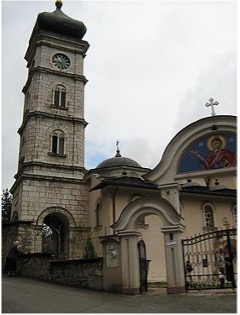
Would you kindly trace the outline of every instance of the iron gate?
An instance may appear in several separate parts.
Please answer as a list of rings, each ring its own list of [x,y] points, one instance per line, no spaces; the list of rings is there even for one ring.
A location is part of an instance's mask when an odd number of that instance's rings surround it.
[[[146,246],[144,242],[145,241],[139,241],[138,244],[139,259],[140,273],[140,293],[147,292],[148,290],[148,284],[147,280],[148,272],[148,261],[146,257]]]
[[[237,244],[237,234],[236,229],[226,229],[224,230],[218,230],[188,238],[182,240],[183,257],[184,259],[185,284],[186,290],[220,289],[229,288],[236,288],[236,274],[237,258],[236,254]]]

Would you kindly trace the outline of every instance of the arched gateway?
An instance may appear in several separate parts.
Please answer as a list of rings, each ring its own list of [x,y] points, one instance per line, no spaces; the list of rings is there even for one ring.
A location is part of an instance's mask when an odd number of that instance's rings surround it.
[[[151,215],[156,215],[160,217],[162,221],[162,225],[161,230],[164,234],[164,239],[166,263],[167,283],[167,289],[168,293],[177,293],[185,291],[184,286],[184,269],[182,256],[181,237],[184,228],[181,217],[169,202],[162,198],[157,199],[143,198],[139,198],[128,205],[122,212],[116,223],[111,226],[120,240],[120,246],[121,272],[122,278],[121,280],[123,293],[130,293],[134,294],[139,293],[140,284],[139,255],[137,246],[140,234],[137,229],[137,223],[140,217]]]

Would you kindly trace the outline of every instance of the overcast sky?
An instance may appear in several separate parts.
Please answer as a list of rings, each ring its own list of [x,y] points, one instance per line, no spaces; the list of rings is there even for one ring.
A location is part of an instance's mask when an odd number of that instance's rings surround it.
[[[68,16],[82,21],[88,29],[83,39],[89,42],[90,46],[86,56],[84,74],[89,81],[85,87],[85,119],[89,124],[86,129],[85,156],[85,167],[88,169],[96,167],[101,161],[115,155],[116,147],[116,140],[118,140],[122,156],[132,158],[144,167],[152,168],[157,165],[167,145],[178,131],[194,121],[211,115],[211,110],[204,105],[212,97],[220,103],[215,109],[217,114],[237,115],[236,99],[237,17],[236,1],[92,1],[74,1],[64,0],[62,10]],[[27,79],[27,70],[24,58],[30,36],[38,14],[45,11],[50,12],[55,11],[55,0],[51,1],[2,1],[2,188],[8,188],[12,186],[17,169],[19,138],[17,131],[21,124],[24,96],[21,91]]]

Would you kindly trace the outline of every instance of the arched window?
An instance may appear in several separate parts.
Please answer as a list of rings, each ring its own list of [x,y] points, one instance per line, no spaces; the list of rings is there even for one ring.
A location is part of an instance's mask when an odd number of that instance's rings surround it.
[[[213,207],[209,204],[205,204],[203,208],[204,221],[204,225],[206,228],[210,228],[214,227],[214,222],[213,211]]]
[[[54,106],[62,108],[65,108],[66,106],[66,90],[64,86],[62,85],[57,85],[54,90],[53,97],[53,102]]]
[[[95,227],[99,227],[100,225],[100,213],[101,207],[100,203],[97,203],[95,210],[95,225],[96,223]]]
[[[64,149],[65,143],[65,137],[64,133],[60,130],[56,130],[52,133],[51,140],[51,153],[63,155],[65,152],[65,147]]]

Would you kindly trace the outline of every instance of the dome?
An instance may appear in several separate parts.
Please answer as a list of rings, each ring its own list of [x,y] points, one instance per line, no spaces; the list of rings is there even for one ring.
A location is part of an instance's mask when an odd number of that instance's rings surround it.
[[[141,167],[141,165],[140,165],[134,160],[126,157],[122,157],[120,153],[119,149],[117,149],[116,155],[113,157],[105,160],[99,164],[96,168],[105,168],[121,166],[132,167]]]
[[[69,17],[61,11],[62,3],[61,1],[56,1],[56,9],[55,11],[51,13],[49,12],[45,12],[38,14],[37,20],[34,28],[33,33],[38,31],[41,30],[46,30],[61,34],[66,35],[72,36],[77,38],[82,39],[87,30],[85,25],[80,21],[73,19]]]

